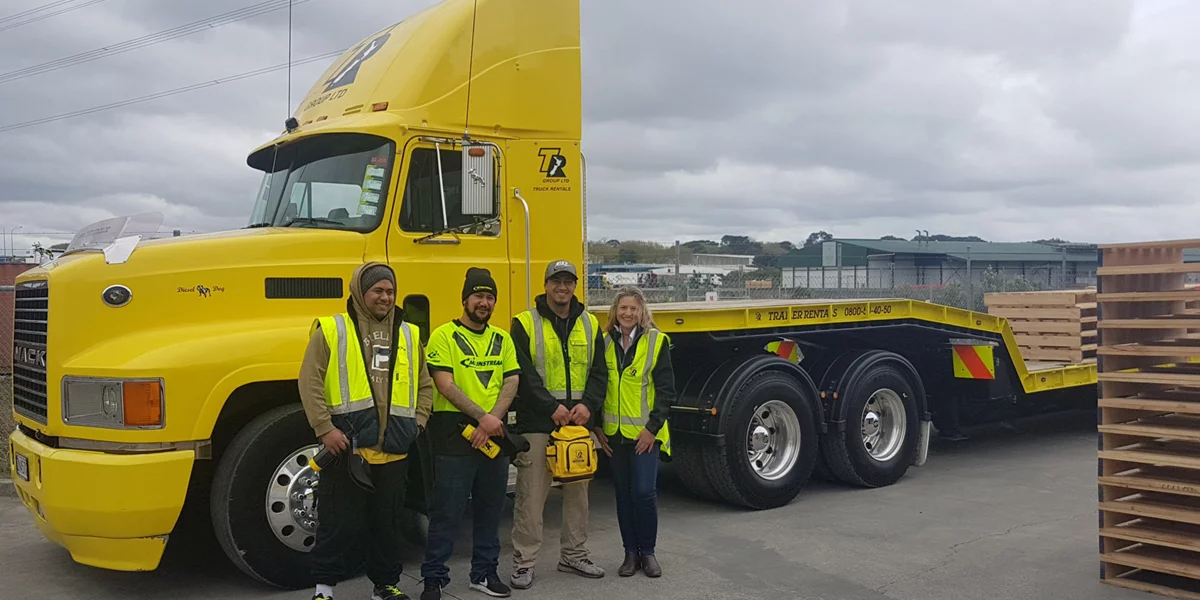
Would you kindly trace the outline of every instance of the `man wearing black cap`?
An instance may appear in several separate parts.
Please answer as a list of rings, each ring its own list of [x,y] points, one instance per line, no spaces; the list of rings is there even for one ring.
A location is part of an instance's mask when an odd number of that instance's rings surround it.
[[[490,458],[482,448],[489,440],[504,439],[504,422],[518,385],[520,371],[513,342],[507,332],[489,323],[499,290],[487,269],[468,268],[462,292],[463,316],[434,330],[430,338],[427,359],[436,388],[428,432],[433,458],[433,493],[428,503],[429,529],[425,559],[421,569],[425,587],[421,600],[439,600],[451,577],[446,562],[451,557],[458,526],[467,503],[471,500],[473,552],[468,587],[494,597],[508,597],[512,591],[501,580],[497,572],[500,548],[499,527],[508,485],[509,457],[502,452]],[[466,425],[476,428],[469,438],[463,436]]]
[[[315,505],[319,515],[312,557],[313,574],[317,584],[313,600],[332,600],[334,586],[353,576],[354,557],[366,556],[367,575],[374,585],[372,598],[379,600],[403,600],[409,597],[397,588],[402,570],[397,515],[405,505],[409,447],[429,416],[434,394],[432,379],[428,375],[419,327],[405,321],[403,313],[395,307],[396,279],[391,267],[381,263],[367,263],[357,268],[352,275],[345,313],[315,319],[299,376],[299,392],[308,421],[323,446],[337,459],[321,470]],[[366,461],[374,491],[363,490],[350,477],[349,464],[353,459]]]
[[[529,588],[533,583],[535,566],[543,541],[543,513],[552,478],[547,468],[545,450],[552,432],[558,427],[570,424],[590,428],[593,416],[601,414],[605,398],[608,374],[603,351],[603,335],[598,321],[575,296],[578,278],[575,266],[565,259],[548,264],[544,278],[545,294],[536,297],[534,309],[522,312],[513,319],[511,331],[522,372],[515,405],[517,416],[516,429],[530,442],[530,450],[520,454],[514,462],[518,470],[512,534],[513,550],[512,586],[521,589]],[[586,544],[588,533],[588,483],[584,481],[562,486],[562,521],[558,570],[590,578],[602,578],[605,571],[590,560]]]

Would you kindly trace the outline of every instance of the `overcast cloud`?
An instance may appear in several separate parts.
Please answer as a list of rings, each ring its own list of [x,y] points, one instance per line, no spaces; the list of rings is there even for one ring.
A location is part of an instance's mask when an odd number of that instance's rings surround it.
[[[802,241],[811,231],[826,230],[838,237],[912,236],[915,229],[1009,242],[1051,237],[1100,242],[1200,236],[1200,37],[1200,3],[1183,0],[927,0],[918,4],[867,0],[754,0],[583,0],[584,147],[589,159],[589,238],[683,240],[741,233],[766,240]],[[108,216],[158,209],[168,229],[206,231],[244,226],[260,177],[244,163],[248,151],[275,135],[287,113],[287,75],[281,71],[162,99],[0,134],[0,223],[22,250],[36,239],[53,244],[67,238],[21,234],[71,230]],[[0,85],[0,127],[233,75],[286,62],[286,11],[279,11],[149,47]],[[258,0],[157,1],[109,0],[0,34],[0,74],[257,4]],[[294,58],[298,59],[340,49],[428,5],[434,0],[310,0],[294,6]],[[330,60],[294,68],[291,100],[296,103]],[[47,0],[7,0],[0,17],[45,4]]]

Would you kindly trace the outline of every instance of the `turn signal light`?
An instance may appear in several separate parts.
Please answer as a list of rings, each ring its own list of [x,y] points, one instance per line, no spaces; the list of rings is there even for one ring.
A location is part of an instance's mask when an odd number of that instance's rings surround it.
[[[388,102],[380,102],[372,105],[372,111],[383,111],[387,110],[388,106]]]
[[[162,424],[162,398],[160,381],[147,381],[145,382],[125,382],[123,386],[124,422],[126,426],[156,426]]]

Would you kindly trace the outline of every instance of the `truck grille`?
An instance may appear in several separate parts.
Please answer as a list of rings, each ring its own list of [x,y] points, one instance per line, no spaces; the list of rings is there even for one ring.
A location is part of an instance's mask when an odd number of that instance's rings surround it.
[[[13,404],[16,412],[45,424],[47,420],[47,378],[46,359],[48,328],[48,283],[44,281],[32,281],[17,284],[15,292],[13,367]]]

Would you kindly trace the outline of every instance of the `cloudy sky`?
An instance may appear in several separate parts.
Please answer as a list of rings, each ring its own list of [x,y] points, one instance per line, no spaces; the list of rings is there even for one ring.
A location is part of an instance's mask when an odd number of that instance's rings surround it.
[[[589,237],[670,241],[743,234],[766,240],[802,241],[814,229],[841,237],[913,236],[915,229],[1008,242],[1050,237],[1099,242],[1200,236],[1200,2],[1181,0],[924,0],[920,2],[753,0],[583,0],[584,147],[589,159]],[[0,224],[22,250],[36,239],[54,244],[70,236],[25,235],[71,231],[100,218],[150,210],[162,211],[167,229],[207,231],[244,226],[260,177],[244,164],[247,151],[275,135],[287,113],[287,75],[280,71],[107,111],[0,133]],[[287,11],[277,11],[151,46],[31,77],[14,78],[14,72],[258,4],[262,0],[77,0],[62,6],[89,5],[25,25],[7,16],[48,4],[50,0],[4,0],[0,16],[0,127],[215,80],[287,62]],[[294,6],[294,58],[299,59],[341,49],[435,0],[306,0]],[[332,59],[294,68],[291,100],[296,103]]]

